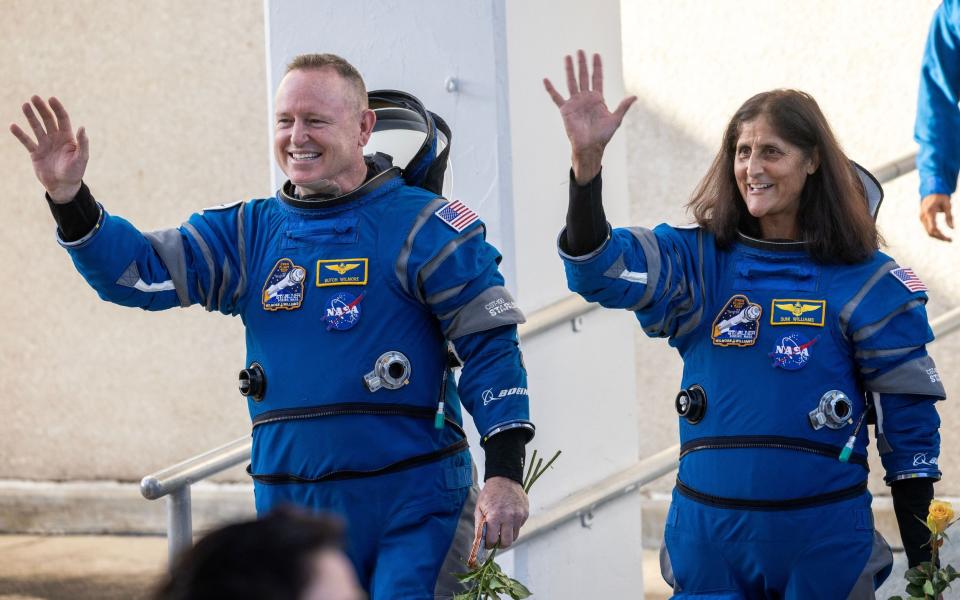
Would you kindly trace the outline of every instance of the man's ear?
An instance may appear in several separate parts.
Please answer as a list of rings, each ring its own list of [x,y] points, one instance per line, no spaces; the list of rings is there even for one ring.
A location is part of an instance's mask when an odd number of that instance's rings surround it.
[[[360,134],[359,143],[360,147],[365,146],[369,140],[376,122],[376,115],[374,111],[369,109],[362,109],[360,116]]]

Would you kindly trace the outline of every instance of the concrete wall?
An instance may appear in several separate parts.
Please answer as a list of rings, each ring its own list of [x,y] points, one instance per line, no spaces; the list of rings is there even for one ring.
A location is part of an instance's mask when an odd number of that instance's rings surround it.
[[[839,3],[823,0],[745,4],[731,0],[670,2],[669,9],[652,10],[650,2],[622,1],[624,79],[628,92],[640,97],[626,118],[632,224],[688,223],[683,205],[718,150],[725,123],[744,100],[758,92],[780,87],[799,88],[814,95],[849,156],[871,168],[916,150],[912,137],[919,64],[930,18],[938,2],[929,0],[906,3],[857,1]],[[885,186],[886,199],[880,212],[879,226],[888,243],[887,252],[916,271],[930,288],[929,312],[933,317],[959,304],[960,282],[951,271],[960,256],[960,242],[947,244],[926,238],[918,222],[917,176],[915,172]],[[676,442],[676,418],[672,404],[681,367],[674,351],[661,342],[648,339],[636,332],[639,413],[643,415],[641,448],[645,454]],[[937,486],[937,495],[960,496],[960,482],[956,477],[960,448],[951,433],[958,425],[960,411],[952,399],[941,404],[944,481]],[[951,398],[960,395],[959,338],[952,337],[931,346]],[[876,460],[871,488],[875,494],[887,494]],[[652,489],[664,493],[671,489],[672,476],[662,478]]]
[[[236,392],[236,374],[244,361],[241,321],[207,313],[197,307],[153,314],[103,303],[82,280],[55,241],[53,223],[26,152],[9,132],[0,133],[0,160],[7,195],[0,227],[0,278],[9,292],[0,295],[0,314],[5,315],[0,345],[0,479],[138,481],[144,474],[248,433],[249,425],[244,402]],[[265,154],[266,138],[262,4],[255,0],[238,1],[57,0],[44,3],[4,0],[0,25],[0,121],[25,123],[19,106],[35,93],[62,98],[75,124],[87,126],[92,156],[85,179],[99,201],[145,230],[175,226],[202,207],[269,194],[269,166]]]

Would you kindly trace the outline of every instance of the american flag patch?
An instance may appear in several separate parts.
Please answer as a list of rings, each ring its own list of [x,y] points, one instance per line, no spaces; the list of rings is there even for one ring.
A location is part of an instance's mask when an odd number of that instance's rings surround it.
[[[925,284],[921,281],[909,267],[900,267],[890,271],[890,273],[910,291],[915,292],[927,291],[928,289]]]
[[[454,200],[449,202],[436,211],[434,214],[459,233],[475,221],[479,219],[478,215],[467,206],[458,200]]]

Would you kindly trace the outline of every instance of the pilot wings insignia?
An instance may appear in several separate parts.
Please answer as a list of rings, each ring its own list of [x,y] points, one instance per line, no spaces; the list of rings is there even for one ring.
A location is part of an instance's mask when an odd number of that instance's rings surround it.
[[[818,327],[823,327],[825,323],[826,300],[808,299],[781,298],[772,300],[771,325],[802,325]]]
[[[360,263],[341,263],[337,264],[324,265],[325,268],[333,271],[339,274],[339,275],[343,275],[348,272],[360,266]]]
[[[775,306],[780,309],[790,312],[794,317],[798,317],[805,313],[819,309],[821,305],[802,304],[799,302],[792,304],[776,304]]]

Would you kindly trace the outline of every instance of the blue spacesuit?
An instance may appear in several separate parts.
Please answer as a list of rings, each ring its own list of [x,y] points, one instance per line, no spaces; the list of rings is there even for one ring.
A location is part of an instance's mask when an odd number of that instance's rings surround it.
[[[800,242],[770,242],[742,236],[730,249],[721,250],[706,230],[661,225],[654,229],[614,229],[599,249],[579,257],[563,252],[565,231],[559,240],[570,289],[603,306],[633,310],[647,336],[667,338],[684,360],[682,391],[677,400],[681,443],[680,467],[665,530],[664,574],[672,580],[677,598],[764,598],[809,599],[872,598],[874,589],[890,571],[889,547],[874,530],[867,484],[867,418],[876,421],[877,441],[888,483],[903,478],[938,478],[939,420],[933,402],[945,397],[939,376],[924,346],[933,338],[925,315],[925,289],[917,277],[880,252],[857,265],[826,265],[813,262]]]
[[[498,271],[499,253],[485,241],[485,226],[467,206],[406,182],[412,177],[442,179],[443,173],[431,167],[439,148],[429,134],[422,153],[402,172],[381,154],[368,159],[368,180],[358,188],[342,196],[320,200],[297,197],[289,182],[273,197],[206,209],[175,229],[143,234],[123,219],[100,210],[98,225],[83,238],[64,243],[79,271],[106,301],[152,310],[200,304],[207,310],[240,316],[246,326],[247,368],[241,376],[253,425],[252,474],[259,514],[286,502],[337,512],[349,521],[348,553],[372,598],[444,598],[459,587],[451,574],[461,571],[472,540],[476,485],[462,424],[461,403],[469,410],[484,443],[501,432],[518,429],[532,436],[525,371],[520,357],[516,327],[524,319]],[[463,366],[459,382],[452,377],[451,344]]]
[[[921,146],[916,160],[920,177],[920,196],[924,197],[931,194],[951,194],[955,191],[960,164],[960,71],[960,0],[945,0],[935,13],[929,32],[922,62],[915,132],[915,139]]]

